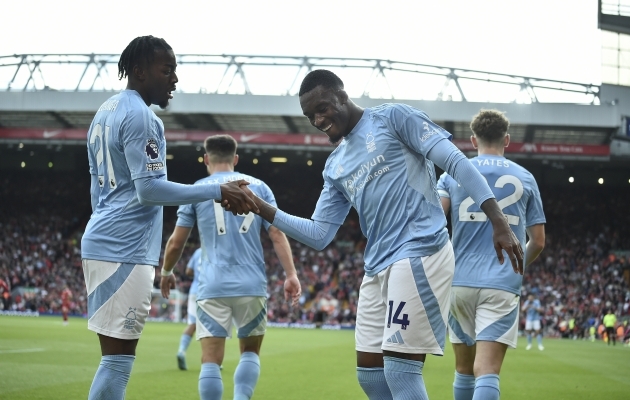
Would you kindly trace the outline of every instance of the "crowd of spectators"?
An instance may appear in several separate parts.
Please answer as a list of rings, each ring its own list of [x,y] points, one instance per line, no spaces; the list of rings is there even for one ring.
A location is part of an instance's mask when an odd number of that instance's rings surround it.
[[[523,298],[532,292],[540,299],[545,309],[543,324],[546,335],[563,335],[570,320],[575,322],[577,335],[602,319],[607,309],[613,309],[621,320],[630,318],[630,263],[626,251],[630,250],[630,214],[626,210],[625,197],[612,190],[547,190],[542,189],[543,202],[547,220],[547,245],[539,259],[526,270],[523,285]],[[0,210],[0,293],[0,309],[16,311],[37,311],[41,313],[59,313],[61,308],[60,292],[67,285],[73,293],[70,314],[85,315],[88,308],[80,257],[80,235],[90,215],[89,194],[76,192],[77,187],[89,187],[88,182],[77,182],[77,176],[56,176],[52,179],[34,175],[1,176],[0,194],[3,206]],[[290,307],[283,297],[283,270],[267,235],[262,236],[268,280],[268,316],[270,321],[279,322],[351,325],[355,322],[359,288],[363,275],[363,256],[366,240],[361,233],[356,216],[351,215],[339,230],[334,241],[325,250],[317,251],[290,239],[296,268],[303,288],[299,306]],[[176,270],[179,278],[179,289],[185,294],[188,290],[191,280],[184,275],[185,265],[198,244],[198,236],[193,234]],[[176,219],[174,207],[166,207],[165,212],[164,242],[168,239]],[[156,272],[156,288],[160,276]]]

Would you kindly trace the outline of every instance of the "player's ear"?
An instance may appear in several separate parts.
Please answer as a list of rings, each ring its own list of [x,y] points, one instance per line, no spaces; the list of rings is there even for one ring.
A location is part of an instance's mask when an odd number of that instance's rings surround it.
[[[337,96],[341,104],[347,104],[349,97],[346,91],[342,89],[339,89],[337,92]]]
[[[238,164],[239,158],[238,154],[235,154],[233,162],[233,166],[236,166]]]
[[[510,141],[510,135],[508,134],[507,133],[504,139],[504,146],[506,149],[509,145]]]
[[[207,153],[204,153],[203,157],[204,161],[204,164],[207,166],[209,166],[209,158]]]
[[[473,135],[471,135],[470,139],[472,144],[475,149],[479,148],[478,147],[478,145],[476,137]]]
[[[132,68],[132,73],[135,79],[141,82],[143,82],[146,78],[146,73],[145,68],[144,68],[140,65],[134,65],[133,70]]]

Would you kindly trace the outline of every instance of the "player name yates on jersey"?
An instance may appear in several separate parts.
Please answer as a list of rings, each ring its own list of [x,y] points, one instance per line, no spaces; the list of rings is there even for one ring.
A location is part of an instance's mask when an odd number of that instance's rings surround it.
[[[478,158],[479,159],[475,159],[479,166],[494,166],[508,168],[510,167],[509,161],[505,159],[490,159],[486,158],[482,159]]]

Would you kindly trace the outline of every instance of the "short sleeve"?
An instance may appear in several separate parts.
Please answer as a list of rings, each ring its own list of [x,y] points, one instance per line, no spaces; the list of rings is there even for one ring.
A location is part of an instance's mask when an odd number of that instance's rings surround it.
[[[535,180],[534,180],[532,176],[530,186],[531,184],[531,194],[528,199],[526,213],[526,227],[545,223],[546,219],[544,214],[542,202],[539,190]]]
[[[126,160],[133,180],[150,176],[159,176],[166,174],[166,145],[164,135],[163,127],[160,122],[151,114],[151,110],[136,110],[129,111],[122,121],[120,127],[120,135]]]
[[[342,225],[351,207],[351,203],[346,199],[342,192],[337,189],[333,184],[326,180],[325,181],[324,186],[316,205],[312,218],[314,221],[330,223],[331,224]]]
[[[437,190],[440,197],[450,198],[450,195],[448,181],[450,177],[447,173],[443,173],[440,177],[437,183]]]
[[[392,108],[390,116],[394,129],[400,140],[410,148],[426,157],[433,146],[442,140],[451,140],[452,135],[441,127],[433,123],[425,113],[412,107],[402,104],[394,104]]]
[[[179,206],[177,213],[178,218],[175,226],[187,227],[191,228],[194,227],[196,220],[196,213],[193,205],[189,204]]]
[[[277,208],[277,203],[273,194],[273,193],[269,187],[265,184],[263,184],[261,189],[262,189],[261,197],[264,201],[273,206]],[[263,220],[263,226],[267,231],[271,225],[272,224],[265,220]]]

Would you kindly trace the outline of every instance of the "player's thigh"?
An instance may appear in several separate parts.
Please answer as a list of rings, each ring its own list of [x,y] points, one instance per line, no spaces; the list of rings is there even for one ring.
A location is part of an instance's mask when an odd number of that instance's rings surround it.
[[[450,301],[450,292],[454,269],[454,258],[450,241],[443,248],[432,256],[411,258],[398,261],[388,269],[382,296],[386,297],[387,309],[382,347],[383,351],[408,354],[430,354],[443,355],[446,335],[446,330]]]
[[[501,367],[504,360],[508,345],[504,343],[495,341],[487,341],[479,340],[476,345],[476,352],[474,366],[474,374],[476,377],[489,374],[500,374]]]
[[[233,319],[237,329],[237,337],[240,339],[256,336],[260,336],[264,335],[266,331],[267,315],[267,303],[265,297],[257,296],[247,296],[224,299],[232,306]]]
[[[225,351],[225,345],[226,337],[204,337],[200,339],[202,355],[202,363],[214,363],[220,365],[223,363]]]
[[[463,344],[467,346],[474,346],[476,335],[475,327],[476,309],[479,298],[479,294],[481,289],[461,286],[455,286],[451,288],[450,296],[451,300],[448,322],[450,342],[454,344]]]
[[[477,342],[482,341],[502,343],[512,348],[516,348],[518,333],[519,306],[520,296],[510,292],[496,289],[482,289],[479,296],[479,300],[476,311],[475,329]]]
[[[105,336],[126,340],[134,340],[139,338],[150,310],[155,268],[149,265],[118,263],[89,260],[83,260],[83,268],[88,297],[88,329]]]
[[[196,320],[196,335],[198,340],[209,337],[224,338],[231,337],[232,325],[232,306],[228,303],[229,298],[213,298],[211,299],[201,299],[197,300]]]
[[[381,348],[383,335],[384,323],[387,308],[382,294],[381,287],[378,276],[364,276],[359,293],[355,331],[355,347],[357,352],[382,354]],[[363,364],[358,357],[359,367]],[[380,356],[381,360],[382,365],[382,356]]]
[[[196,324],[196,311],[197,307],[196,298],[196,294],[189,294],[188,298],[187,311],[187,321],[188,325],[191,325]]]

